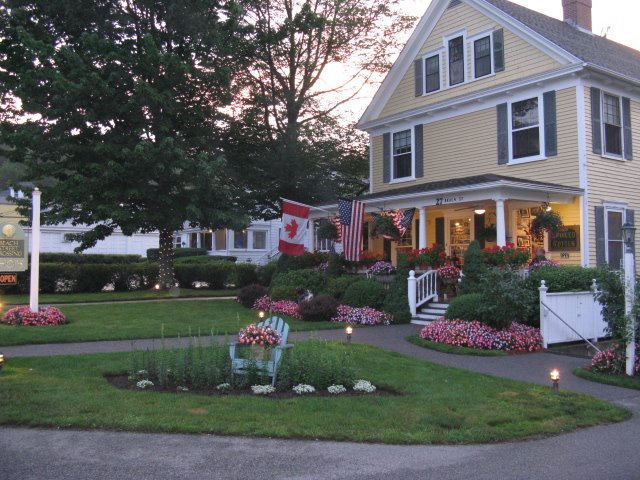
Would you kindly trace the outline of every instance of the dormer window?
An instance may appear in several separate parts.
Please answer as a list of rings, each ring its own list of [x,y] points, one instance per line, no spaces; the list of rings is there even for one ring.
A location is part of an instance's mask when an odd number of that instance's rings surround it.
[[[440,76],[440,55],[436,54],[425,59],[425,92],[429,93],[440,90],[441,86]]]
[[[491,43],[491,37],[488,35],[475,41],[474,42],[474,77],[477,78],[492,74],[492,67],[491,54],[492,50]]]
[[[464,57],[464,40],[463,36],[458,36],[448,41],[449,86],[452,86],[464,82],[465,78],[464,77],[465,64]]]

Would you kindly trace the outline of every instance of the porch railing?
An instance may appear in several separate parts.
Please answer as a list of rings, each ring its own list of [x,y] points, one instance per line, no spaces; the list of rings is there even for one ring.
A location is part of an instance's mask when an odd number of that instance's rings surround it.
[[[408,282],[408,297],[411,315],[415,317],[417,313],[417,308],[433,299],[437,299],[437,270],[428,271],[416,278],[415,275],[415,271],[411,270],[409,273]]]

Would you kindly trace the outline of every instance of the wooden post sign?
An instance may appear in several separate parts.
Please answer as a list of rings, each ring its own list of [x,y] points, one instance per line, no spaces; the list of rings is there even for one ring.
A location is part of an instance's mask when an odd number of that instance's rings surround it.
[[[13,272],[26,271],[28,268],[28,247],[23,229],[19,225],[7,223],[5,224],[0,224],[0,273],[7,272]]]
[[[580,229],[579,225],[563,226],[556,234],[550,237],[549,242],[549,251],[561,251],[565,252],[576,251],[580,251]]]

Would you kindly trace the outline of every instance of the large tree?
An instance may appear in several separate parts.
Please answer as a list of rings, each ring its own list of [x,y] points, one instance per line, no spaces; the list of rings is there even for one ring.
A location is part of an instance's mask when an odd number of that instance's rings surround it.
[[[252,62],[245,71],[243,95],[236,103],[239,121],[235,129],[237,147],[229,152],[256,197],[257,205],[268,211],[276,210],[278,195],[308,202],[324,200],[337,194],[358,194],[362,189],[362,183],[353,181],[354,174],[366,179],[368,175],[368,158],[365,138],[352,127],[339,126],[336,114],[343,105],[357,97],[363,88],[388,69],[390,57],[399,47],[399,34],[412,26],[415,19],[401,15],[397,10],[399,0],[249,0],[249,14],[254,27],[256,52]]]
[[[227,105],[233,100],[233,77],[240,66],[239,59],[246,57],[247,28],[244,11],[232,0],[5,0],[0,6],[0,100],[12,110],[2,119],[2,141],[11,147],[10,158],[26,165],[25,178],[42,188],[43,223],[52,224],[69,221],[94,227],[80,238],[80,249],[86,249],[119,228],[126,234],[159,230],[161,284],[167,289],[173,280],[172,233],[186,222],[206,228],[240,228],[248,222],[243,190],[229,180],[228,167],[222,154]],[[19,207],[28,210],[28,200]]]

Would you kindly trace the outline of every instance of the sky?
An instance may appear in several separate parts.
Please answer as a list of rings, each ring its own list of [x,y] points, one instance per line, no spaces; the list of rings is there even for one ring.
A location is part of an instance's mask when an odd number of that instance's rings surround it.
[[[640,51],[640,30],[637,25],[640,17],[640,0],[592,0],[592,30],[595,34],[602,35],[606,32],[609,39],[626,45]],[[562,0],[510,0],[530,9],[561,20],[563,19]],[[369,88],[365,88],[357,98],[350,102],[342,111],[345,118],[357,120],[361,116],[377,89],[377,86]],[[421,18],[433,0],[400,0],[400,8],[406,14]],[[406,33],[408,39],[413,30]]]

